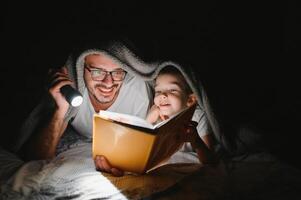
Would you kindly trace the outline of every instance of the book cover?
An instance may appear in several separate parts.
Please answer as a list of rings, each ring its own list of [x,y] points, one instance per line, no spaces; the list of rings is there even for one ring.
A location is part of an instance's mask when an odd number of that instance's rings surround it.
[[[183,143],[181,130],[191,119],[195,109],[194,105],[174,115],[168,119],[161,122],[155,125],[149,123],[143,119],[135,116],[107,111],[101,111],[93,116],[93,142],[92,146],[94,159],[96,155],[102,155],[106,157],[112,166],[117,167],[125,171],[141,174],[155,168],[165,161],[181,147]]]

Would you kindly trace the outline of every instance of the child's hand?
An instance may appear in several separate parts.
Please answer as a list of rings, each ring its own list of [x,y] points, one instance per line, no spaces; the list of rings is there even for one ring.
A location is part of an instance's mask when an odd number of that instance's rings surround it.
[[[168,119],[169,117],[166,115],[162,115],[160,112],[159,116],[160,114],[160,119],[163,121]]]
[[[197,127],[197,122],[192,121],[184,127],[183,136],[183,140],[186,142],[190,142],[193,148],[194,149],[195,149],[197,144],[198,144],[201,139],[198,134],[197,132],[196,125]]]
[[[167,117],[169,116],[163,115],[161,114],[160,111],[159,107],[158,107],[154,104],[151,108],[146,118],[146,119],[149,123],[154,124],[159,121],[163,121],[169,118]]]
[[[160,116],[159,108],[155,105],[153,105],[150,110],[146,118],[147,121],[152,124],[155,124],[158,120]]]

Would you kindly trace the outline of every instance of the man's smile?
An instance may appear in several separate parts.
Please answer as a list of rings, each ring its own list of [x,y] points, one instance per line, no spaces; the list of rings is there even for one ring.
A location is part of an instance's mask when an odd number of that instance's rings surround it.
[[[109,88],[103,87],[97,87],[98,90],[103,94],[107,94],[108,95],[112,93],[116,87],[117,86],[114,86]]]

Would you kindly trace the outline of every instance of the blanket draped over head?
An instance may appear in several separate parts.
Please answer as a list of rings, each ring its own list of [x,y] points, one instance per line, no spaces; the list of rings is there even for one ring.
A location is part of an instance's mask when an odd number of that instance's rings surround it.
[[[50,160],[38,160],[25,163],[19,159],[3,157],[7,160],[10,160],[10,174],[14,174],[9,179],[5,185],[0,187],[0,199],[42,199],[67,198],[82,199],[82,197],[90,199],[106,198],[114,196],[118,199],[126,199],[123,195],[127,195],[132,199],[138,199],[160,191],[167,189],[186,176],[199,169],[200,163],[188,165],[166,165],[150,173],[139,176],[128,174],[119,178],[95,170],[95,165],[91,153],[91,143],[75,138],[77,144],[71,145],[68,140],[67,143],[60,141],[69,147],[56,154],[58,155]],[[177,68],[182,73],[188,84],[197,97],[199,107],[203,112],[202,116],[207,124],[206,128],[212,132],[218,144],[215,147],[221,147],[223,143],[223,138],[209,104],[204,88],[201,83],[200,77],[193,67],[188,65],[183,66],[173,61],[164,61],[159,60],[151,61],[145,61],[138,57],[137,49],[133,48],[127,41],[121,40],[109,40],[99,45],[85,46],[74,51],[68,58],[65,64],[68,70],[69,77],[73,80],[78,91],[83,94],[85,89],[84,74],[84,58],[90,54],[103,54],[111,59],[118,64],[132,76],[138,76],[144,80],[152,82],[156,77],[161,69],[168,66],[172,66]],[[51,115],[55,107],[55,103],[49,94],[46,94],[40,103],[33,110],[23,124],[18,139],[13,147],[12,151],[21,153],[22,147],[30,138]],[[70,107],[65,116],[65,120],[68,121],[78,113],[78,107]],[[222,148],[215,148],[218,150]]]
[[[201,171],[197,171],[200,165],[166,165],[141,176],[127,174],[122,177],[114,177],[107,173],[96,171],[93,159],[91,159],[91,143],[83,142],[76,146],[60,153],[54,158],[50,160],[36,160],[25,163],[10,153],[3,154],[0,147],[0,159],[7,165],[0,164],[0,170],[5,176],[15,173],[3,186],[0,178],[0,199],[132,199],[140,199],[165,190],[177,183],[178,192],[168,191],[164,194],[171,196],[171,199],[230,199],[231,195],[248,198],[251,196],[257,199],[280,196],[276,199],[291,199],[292,195],[300,196],[300,171],[286,165],[276,163],[274,158],[260,154],[247,159],[247,162],[235,162],[235,167],[223,167],[223,161],[217,166],[203,166]],[[228,148],[210,107],[200,76],[191,65],[181,65],[173,61],[161,61],[147,62],[140,59],[129,44],[119,41],[111,41],[100,45],[79,49],[69,56],[66,63],[70,77],[79,91],[83,92],[85,85],[83,78],[83,62],[85,55],[93,53],[103,53],[111,58],[132,75],[141,77],[147,81],[154,79],[160,70],[166,66],[174,66],[182,72],[192,90],[196,94],[199,105],[206,117],[209,127],[218,143],[222,147]],[[31,113],[21,129],[21,134],[13,150],[18,152],[22,146],[29,138],[46,115],[50,114],[55,105],[52,99],[47,95]],[[66,115],[66,121],[76,114],[77,108],[71,107]],[[191,175],[184,179],[187,174]],[[201,173],[191,173],[192,171]],[[264,161],[269,159],[271,162]]]
[[[74,81],[75,85],[79,92],[83,93],[85,86],[83,77],[84,69],[84,57],[89,54],[94,53],[101,53],[111,58],[125,70],[132,75],[140,77],[147,81],[155,80],[154,79],[161,69],[167,66],[173,66],[180,70],[194,93],[196,94],[199,106],[203,111],[207,120],[209,129],[210,129],[218,143],[226,146],[223,135],[222,135],[215,117],[210,107],[208,99],[204,88],[201,82],[201,77],[192,66],[187,65],[183,66],[173,61],[157,61],[146,62],[139,58],[136,52],[134,54],[134,49],[131,43],[126,40],[109,40],[102,43],[95,48],[95,43],[92,45],[87,45],[74,51],[68,58],[65,65],[67,67],[70,78]],[[50,113],[54,106],[54,102],[48,96],[35,108],[23,125],[21,129],[21,134],[14,147],[13,151],[17,152],[30,136],[39,123],[45,113]],[[70,107],[65,119],[68,120],[76,114],[78,108]]]

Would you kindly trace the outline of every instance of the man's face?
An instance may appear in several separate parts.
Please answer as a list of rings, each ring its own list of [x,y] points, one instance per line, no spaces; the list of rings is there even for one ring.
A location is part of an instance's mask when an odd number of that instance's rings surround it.
[[[155,104],[159,109],[161,115],[169,116],[169,117],[175,114],[183,109],[187,106],[188,96],[184,90],[182,88],[183,83],[181,82],[179,78],[174,75],[166,74],[162,74],[157,77],[155,87],[155,95],[154,102]]]
[[[119,81],[114,81],[112,78],[111,74],[107,73],[104,78],[103,80],[98,80],[92,79],[92,74],[91,70],[95,70],[100,69],[108,72],[115,71],[123,71],[120,67],[120,66],[115,63],[109,58],[102,54],[92,54],[85,57],[85,68],[84,75],[85,83],[88,89],[90,96],[94,102],[94,103],[99,104],[108,104],[110,105],[114,102],[118,95],[121,86],[123,82],[123,80]]]

